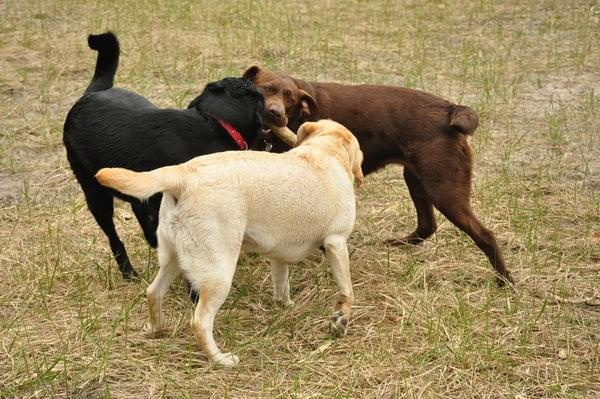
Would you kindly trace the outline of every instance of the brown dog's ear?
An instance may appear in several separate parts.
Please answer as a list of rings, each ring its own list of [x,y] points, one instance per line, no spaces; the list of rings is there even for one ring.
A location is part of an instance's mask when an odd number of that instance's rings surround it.
[[[296,147],[302,143],[305,139],[318,129],[318,124],[313,122],[304,122],[299,128],[297,132],[297,136],[295,145]]]
[[[261,68],[260,67],[255,65],[256,66],[252,66],[246,70],[242,76],[242,78],[244,78],[249,80],[253,83],[256,76],[261,70]]]
[[[301,107],[302,119],[304,120],[317,119],[318,115],[319,109],[317,102],[311,95],[300,88],[299,93],[299,100]]]

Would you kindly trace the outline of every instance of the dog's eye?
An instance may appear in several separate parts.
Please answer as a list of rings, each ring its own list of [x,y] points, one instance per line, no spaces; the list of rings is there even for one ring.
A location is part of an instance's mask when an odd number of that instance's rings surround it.
[[[272,93],[273,91],[273,89],[269,87],[263,87],[264,92],[268,93]]]
[[[293,105],[295,104],[295,100],[293,98],[289,97],[287,98],[287,102],[289,105]]]

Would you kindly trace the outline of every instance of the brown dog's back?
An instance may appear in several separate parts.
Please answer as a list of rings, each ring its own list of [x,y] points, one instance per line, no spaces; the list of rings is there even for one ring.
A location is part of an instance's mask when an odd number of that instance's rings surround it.
[[[335,83],[311,83],[296,80],[299,87],[314,96],[319,106],[318,115],[311,115],[311,119],[330,118],[343,124],[355,134],[365,154],[363,169],[366,175],[390,163],[400,163],[407,167],[420,168],[416,165],[432,143],[447,143],[446,139],[459,140],[461,147],[468,144],[455,134],[472,135],[478,126],[478,115],[469,107],[452,103],[441,98],[421,91],[400,87],[376,85],[346,85]],[[470,167],[470,158],[464,166]]]

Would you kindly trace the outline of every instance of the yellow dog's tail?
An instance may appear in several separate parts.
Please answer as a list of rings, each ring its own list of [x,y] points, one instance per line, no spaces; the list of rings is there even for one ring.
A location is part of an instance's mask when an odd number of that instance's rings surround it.
[[[139,199],[144,200],[159,192],[167,192],[178,198],[183,188],[183,176],[178,165],[160,168],[146,172],[137,172],[122,168],[103,168],[99,170],[95,176],[98,182],[102,185],[116,190],[122,193]]]

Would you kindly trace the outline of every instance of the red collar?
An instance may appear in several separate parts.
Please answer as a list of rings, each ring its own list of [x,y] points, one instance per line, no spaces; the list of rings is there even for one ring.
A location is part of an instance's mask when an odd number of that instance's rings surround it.
[[[231,124],[211,113],[206,113],[210,116],[216,120],[227,132],[230,136],[237,144],[240,150],[248,150],[248,145],[239,131]]]

